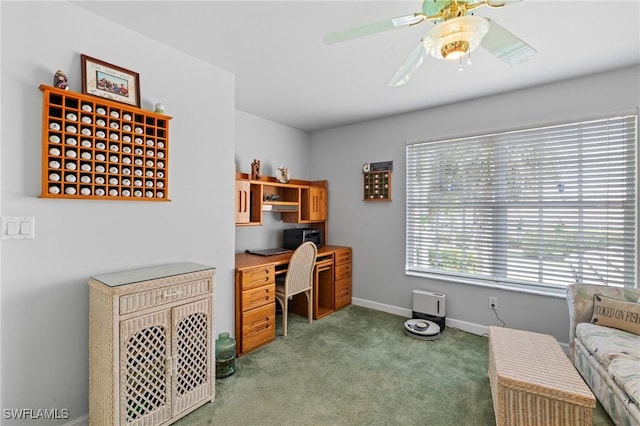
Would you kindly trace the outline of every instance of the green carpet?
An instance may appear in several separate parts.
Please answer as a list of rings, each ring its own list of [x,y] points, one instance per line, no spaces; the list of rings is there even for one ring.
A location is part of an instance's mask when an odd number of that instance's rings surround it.
[[[407,318],[352,305],[309,325],[303,316],[289,315],[289,335],[285,337],[278,335],[275,341],[260,349],[237,359],[237,371],[233,376],[216,380],[216,401],[204,406],[177,422],[175,426],[218,425],[376,425],[482,426],[495,424],[489,384],[487,376],[488,354],[488,339],[448,327],[438,340],[430,341],[417,340],[404,335],[403,324]],[[594,413],[594,425],[612,425],[599,404]],[[281,319],[278,315],[278,334]]]

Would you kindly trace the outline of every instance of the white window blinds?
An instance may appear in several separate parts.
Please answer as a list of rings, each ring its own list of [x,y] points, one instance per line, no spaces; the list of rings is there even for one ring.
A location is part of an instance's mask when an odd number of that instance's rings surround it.
[[[583,283],[614,286],[636,286],[637,260],[637,114],[589,121],[440,141],[411,143],[406,148],[407,195],[406,218],[406,272],[425,272],[506,283],[560,288],[572,283]]]

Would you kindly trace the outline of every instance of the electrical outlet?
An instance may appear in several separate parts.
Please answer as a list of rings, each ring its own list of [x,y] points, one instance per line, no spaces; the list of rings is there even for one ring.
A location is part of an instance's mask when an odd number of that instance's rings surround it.
[[[497,309],[497,297],[489,297],[489,309]]]

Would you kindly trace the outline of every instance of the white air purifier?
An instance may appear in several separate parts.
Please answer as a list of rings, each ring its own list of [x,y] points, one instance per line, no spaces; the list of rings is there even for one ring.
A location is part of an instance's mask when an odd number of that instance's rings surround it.
[[[445,294],[431,292],[422,290],[413,290],[412,313],[412,319],[405,322],[405,333],[412,337],[425,340],[432,340],[438,337],[445,330],[446,316],[445,306],[446,298]]]

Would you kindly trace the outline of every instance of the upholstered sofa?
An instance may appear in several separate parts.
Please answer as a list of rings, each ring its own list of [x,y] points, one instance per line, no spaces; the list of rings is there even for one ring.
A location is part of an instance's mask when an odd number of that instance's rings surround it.
[[[571,360],[594,394],[616,425],[640,426],[640,336],[636,327],[640,327],[640,318],[637,314],[640,303],[640,289],[620,288],[602,286],[574,284],[567,288],[567,300],[570,316],[570,326],[569,347]],[[628,324],[615,323],[618,320],[629,320]],[[631,327],[631,331],[624,331]]]

